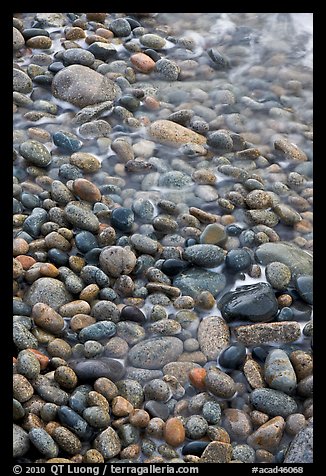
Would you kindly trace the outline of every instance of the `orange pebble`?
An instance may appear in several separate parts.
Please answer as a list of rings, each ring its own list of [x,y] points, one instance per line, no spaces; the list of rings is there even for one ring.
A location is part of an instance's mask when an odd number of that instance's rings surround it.
[[[193,386],[199,389],[200,390],[205,390],[206,388],[205,382],[206,374],[207,374],[206,369],[202,368],[195,368],[191,370],[190,371],[188,375],[189,379]]]
[[[30,256],[24,255],[20,255],[15,258],[21,263],[21,264],[24,270],[28,270],[32,265],[36,263],[36,260]]]
[[[13,357],[13,364],[17,363],[17,358],[15,357]]]
[[[28,350],[33,353],[34,353],[36,357],[39,361],[40,362],[41,370],[45,370],[48,364],[50,359],[45,355],[37,350],[32,348],[30,348],[26,350]]]
[[[155,66],[155,62],[147,55],[143,53],[135,53],[137,54],[133,54],[130,58],[131,63],[134,65],[137,70],[143,73],[149,73],[153,70]]]

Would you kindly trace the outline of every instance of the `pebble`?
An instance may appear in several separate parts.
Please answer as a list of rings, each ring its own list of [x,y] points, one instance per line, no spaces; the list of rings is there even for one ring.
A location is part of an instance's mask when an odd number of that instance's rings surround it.
[[[202,414],[206,421],[210,424],[215,425],[220,423],[221,415],[221,409],[220,405],[216,402],[212,401],[207,401],[209,402],[205,402],[202,408]]]
[[[106,398],[109,402],[115,397],[118,395],[118,391],[117,387],[112,381],[107,378],[102,377],[104,378],[98,378],[94,383],[94,390],[95,390]]]
[[[178,79],[180,72],[180,68],[175,62],[170,60],[166,58],[162,58],[157,61],[155,65],[155,69],[158,73],[160,78],[167,81],[175,81]]]
[[[165,402],[169,400],[171,397],[171,390],[168,384],[162,380],[160,379],[154,379],[151,381],[146,383],[143,388],[145,399],[150,400],[161,401]]]
[[[124,321],[122,322],[118,322],[117,325],[117,335],[123,339],[130,345],[134,345],[141,341],[145,338],[145,330],[138,324],[134,322],[130,321]]]
[[[20,50],[25,44],[25,40],[24,37],[21,33],[17,28],[13,27],[13,50],[18,51],[16,50]]]
[[[286,394],[280,391],[272,389],[263,388],[259,388],[252,391],[250,395],[250,402],[254,408],[261,412],[266,413],[272,417],[277,416],[281,416],[284,418],[288,417],[291,413],[296,413],[297,409],[297,403],[293,398]]]
[[[125,370],[122,364],[117,360],[107,357],[99,357],[95,359],[89,359],[77,361],[70,361],[70,365],[73,369],[80,380],[91,380],[98,379],[102,377],[116,381],[124,376]]]
[[[255,449],[264,449],[271,452],[275,451],[278,447],[282,438],[285,426],[285,420],[280,416],[276,416],[258,428],[253,434],[249,436],[248,440],[248,444]]]
[[[52,94],[57,98],[69,102],[78,107],[84,107],[93,104],[95,104],[114,99],[119,95],[120,89],[115,83],[106,77],[87,67],[82,65],[70,65],[57,73],[52,82]]]
[[[26,46],[33,49],[33,48],[38,49],[47,49],[51,48],[52,44],[52,39],[47,36],[34,36],[26,41]]]
[[[292,226],[301,221],[302,219],[301,215],[291,207],[290,206],[279,203],[273,207],[273,211],[277,214],[280,220],[280,222],[286,225]]]
[[[263,370],[259,363],[255,360],[249,357],[248,356],[243,366],[243,372],[250,386],[255,389],[256,388],[261,388],[266,386],[266,383],[265,383]]]
[[[302,299],[309,304],[313,304],[313,276],[308,276],[302,275],[295,278],[295,287],[299,294]]]
[[[196,415],[192,415],[186,420],[185,427],[185,433],[188,439],[189,438],[195,440],[200,438],[204,436],[205,435],[208,428],[208,423],[202,416]]]
[[[276,243],[266,243],[259,246],[256,250],[256,256],[259,262],[264,265],[267,265],[272,262],[280,262],[289,267],[293,276],[296,277],[300,275],[312,275],[313,266],[312,255],[304,250],[299,248],[293,244],[285,242],[278,242]]]
[[[265,270],[266,278],[273,288],[279,290],[283,290],[287,288],[291,280],[291,271],[288,266],[282,263],[278,262],[272,262],[267,265]]]
[[[79,202],[75,202],[73,201],[66,205],[64,212],[64,216],[70,223],[78,228],[92,232],[97,232],[99,228],[99,223],[98,219],[93,212],[89,210],[85,207],[80,205]]]
[[[35,355],[35,354],[27,350],[23,350],[18,353],[17,359],[17,365],[16,363],[17,372],[25,377],[29,380],[36,379],[40,372],[41,368],[39,361]]]
[[[36,325],[49,332],[55,334],[60,334],[64,327],[64,321],[62,317],[53,309],[49,305],[39,302],[33,306],[32,311],[32,316]]]
[[[83,417],[91,427],[98,429],[100,429],[108,427],[110,423],[110,416],[107,410],[99,406],[90,406],[84,410],[83,413]]]
[[[233,459],[245,463],[254,463],[255,461],[255,452],[253,448],[246,444],[236,444],[233,448]]]
[[[133,410],[133,406],[132,405],[129,401],[124,398],[120,396],[118,396],[113,399],[111,403],[112,409],[112,413],[116,416],[121,417],[129,415]]]
[[[272,320],[276,314],[278,309],[278,304],[271,286],[266,283],[256,283],[258,284],[240,286],[234,291],[229,292],[224,295],[219,302],[219,306],[221,310],[222,315],[228,322],[235,319],[250,320],[254,322],[264,322]]]
[[[69,398],[67,393],[59,388],[49,385],[51,384],[47,385],[43,384],[45,385],[37,387],[37,392],[40,396],[44,400],[50,403],[53,403],[57,405],[63,405],[67,404]]]
[[[297,387],[297,391],[298,395],[305,397],[312,397],[313,395],[313,375],[308,375],[308,376],[304,378],[298,383]]]
[[[81,449],[81,443],[79,439],[69,430],[64,427],[60,426],[55,428],[51,436],[52,436],[53,440],[58,444],[60,448],[69,454],[74,455],[80,453]]]
[[[270,208],[272,205],[272,199],[270,194],[269,193],[262,190],[254,190],[248,194],[245,198],[245,201],[247,205],[250,209],[263,209]]]
[[[293,436],[295,435],[304,428],[306,427],[307,423],[305,418],[303,414],[299,413],[294,413],[296,414],[289,415],[286,420],[285,430],[289,435]]]
[[[107,321],[101,321],[103,322],[98,322],[82,329],[79,334],[79,339],[81,342],[85,342],[89,340],[93,340],[97,341],[107,339],[112,336],[116,334],[116,326],[113,322]]]
[[[312,356],[307,352],[301,350],[297,350],[290,353],[289,357],[295,371],[297,379],[299,381],[308,376],[312,374],[313,370],[313,360]]]
[[[290,444],[287,451],[284,459],[284,463],[294,463],[298,464],[305,463],[313,463],[313,432],[312,421],[308,426],[300,431],[295,437]]]
[[[218,316],[210,316],[201,320],[198,329],[197,337],[199,344],[201,350],[207,358],[209,360],[215,360],[221,352],[223,348],[229,344],[230,338],[230,334],[228,326],[222,317]]]
[[[265,210],[247,210],[246,212],[246,216],[249,223],[255,225],[263,224],[271,228],[275,227],[279,222],[279,219],[277,215],[273,211],[267,210],[263,209]]]
[[[188,375],[191,370],[195,368],[199,369],[200,367],[199,365],[193,362],[175,362],[171,361],[171,362],[166,364],[163,368],[163,371],[164,375],[171,375],[175,377],[183,387],[187,382],[188,384]]]
[[[79,415],[73,410],[67,406],[63,405],[58,410],[58,418],[60,422],[74,433],[83,441],[87,441],[91,435],[91,429],[86,421]]]
[[[153,419],[159,419],[163,421],[167,420],[169,416],[169,410],[168,406],[164,403],[158,401],[150,400],[145,403],[144,409],[149,413],[152,418],[147,428],[148,431],[150,431],[150,426]]]
[[[117,387],[119,391],[120,396],[122,396],[132,404],[136,408],[140,408],[144,400],[144,396],[143,389],[139,382],[135,380],[131,379],[124,378],[124,379],[117,382]]]
[[[246,250],[241,249],[237,250],[229,250],[225,258],[225,266],[231,270],[231,272],[237,273],[236,272],[247,270],[250,267],[251,263],[251,258],[250,254]]]
[[[94,445],[95,449],[101,453],[105,460],[111,459],[119,454],[121,450],[121,443],[118,435],[114,429],[109,427],[103,431],[96,437],[94,441]]]
[[[114,277],[118,277],[123,274],[127,275],[131,273],[134,268],[136,264],[136,257],[129,247],[113,246],[104,248],[99,257],[100,264],[103,270],[109,275]]]
[[[14,374],[13,377],[13,397],[18,401],[21,403],[28,401],[32,396],[34,393],[34,389],[25,376],[18,374]]]
[[[236,391],[235,383],[231,377],[217,368],[210,368],[207,372],[206,379],[205,377],[205,382],[207,389],[216,396],[227,399],[232,397]]]
[[[194,265],[211,268],[215,267],[221,264],[224,260],[224,253],[222,249],[218,246],[209,244],[197,244],[199,245],[188,246],[183,252],[183,258]]]
[[[219,356],[219,364],[224,367],[228,369],[236,369],[240,367],[244,363],[246,356],[246,347],[240,343],[236,343],[224,348]]]
[[[65,66],[68,66],[74,64],[78,64],[90,67],[91,66],[92,66],[95,60],[95,56],[89,51],[78,48],[72,48],[65,51],[64,51],[62,59]]]
[[[137,252],[153,255],[156,253],[158,246],[158,242],[146,236],[139,234],[136,233],[131,236],[131,243],[136,250]]]
[[[270,351],[265,361],[264,372],[264,377],[269,386],[270,387],[288,394],[292,394],[297,384],[297,380],[295,372],[288,356],[282,349],[275,349]]]
[[[77,385],[78,381],[77,377],[75,373],[70,367],[64,366],[58,366],[54,373],[54,379],[60,386],[60,387],[65,389],[70,390],[74,389]]]
[[[252,424],[248,414],[241,410],[234,408],[226,408],[223,413],[223,425],[225,429],[229,434],[231,438],[237,441],[241,441],[246,440],[248,436],[252,433]]]
[[[34,140],[29,140],[24,142],[20,145],[19,150],[20,154],[30,163],[39,167],[46,167],[50,164],[52,159],[51,154],[47,148],[47,147],[38,141]]]
[[[217,441],[212,441],[214,442],[209,443],[203,452],[199,462],[204,463],[227,463],[231,462],[233,450],[231,444]]]
[[[130,231],[134,222],[134,214],[132,210],[128,208],[120,207],[119,208],[115,208],[112,212],[111,217],[111,225],[116,229],[126,232]]]
[[[145,74],[147,74],[153,71],[155,67],[155,63],[152,58],[150,58],[147,54],[138,52],[130,56],[130,60],[133,65],[134,66],[135,66],[137,70]]]
[[[120,320],[123,321],[133,321],[142,324],[146,322],[146,317],[142,311],[138,308],[134,306],[129,306],[129,305],[123,307],[120,313]]]
[[[296,145],[283,138],[281,138],[274,141],[274,148],[279,151],[283,153],[288,159],[302,162],[307,160],[307,157],[305,153]]]
[[[160,369],[166,364],[177,359],[183,350],[183,344],[178,338],[172,337],[159,337],[152,339],[147,339],[135,345],[130,349],[128,357],[130,364],[136,367],[147,369]]]
[[[28,75],[24,72],[15,68],[13,70],[13,91],[15,91],[24,94],[28,94],[32,92],[33,87],[32,82]]]
[[[98,188],[95,184],[86,179],[76,179],[73,184],[73,189],[74,193],[78,195],[81,200],[84,200],[91,203],[99,202],[101,199],[101,193]]]
[[[33,428],[29,433],[29,438],[32,443],[37,449],[41,454],[48,458],[54,458],[58,456],[59,450],[58,446],[53,439],[44,429],[40,428]]]
[[[298,322],[294,321],[289,321],[285,322],[259,323],[241,326],[233,328],[234,334],[237,340],[247,346],[256,345],[272,342],[279,343],[292,342],[297,340],[301,334],[300,326]]]
[[[203,291],[209,291],[215,298],[218,293],[224,289],[226,282],[224,274],[221,274],[207,270],[204,270],[200,268],[193,267],[191,269],[184,271],[180,274],[174,278],[173,283],[174,286],[180,289],[184,296],[190,296],[194,298]]]
[[[88,51],[92,53],[95,56],[96,60],[106,61],[111,59],[116,56],[116,48],[114,44],[108,42],[108,41],[101,38],[95,37],[99,41],[95,41],[88,47]],[[116,92],[114,88],[117,86],[114,82],[111,88],[110,99],[112,99],[112,95]],[[101,94],[106,93],[101,88]]]
[[[202,144],[206,143],[206,138],[203,136],[174,122],[166,120],[159,120],[152,123],[149,128],[149,134],[152,138],[160,143],[169,145],[174,146],[178,146],[187,143]]]
[[[99,161],[96,157],[89,153],[81,152],[76,152],[71,155],[70,160],[71,164],[76,166],[82,170],[86,173],[92,173],[96,172],[100,169],[101,165]]]
[[[133,409],[129,414],[129,420],[132,425],[139,428],[146,428],[148,425],[150,421],[150,417],[148,413],[144,410],[140,409]]]
[[[13,426],[13,457],[16,458],[20,458],[24,456],[28,451],[30,447],[30,442],[28,433],[24,430],[18,425],[14,423]]]
[[[225,132],[221,131],[214,131],[209,134],[207,140],[207,145],[213,148],[214,149],[226,151],[231,151],[233,148],[233,141],[230,135]]]
[[[76,152],[81,149],[82,145],[83,145],[82,141],[78,139],[76,135],[69,132],[63,131],[58,131],[53,134],[53,143],[59,148],[60,148],[69,153],[73,153]],[[76,165],[78,164],[73,164]]]

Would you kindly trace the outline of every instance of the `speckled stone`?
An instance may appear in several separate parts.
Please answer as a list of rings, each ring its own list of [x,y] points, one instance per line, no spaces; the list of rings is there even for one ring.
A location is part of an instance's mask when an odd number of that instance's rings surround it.
[[[210,271],[195,267],[183,272],[174,278],[173,283],[174,286],[180,289],[185,296],[190,296],[194,298],[202,291],[209,291],[215,298],[218,293],[224,289],[226,283],[226,279],[224,275],[219,273]]]
[[[166,364],[177,359],[177,357],[183,352],[183,345],[182,341],[174,337],[159,337],[155,339],[148,339],[140,342],[130,349],[128,357],[130,364],[136,367],[147,369],[160,369]]]
[[[29,140],[24,142],[20,145],[19,150],[20,154],[28,161],[32,164],[41,167],[47,167],[51,162],[52,158],[50,153],[46,146],[36,140]]]
[[[265,270],[266,276],[267,281],[270,283],[273,288],[279,290],[283,290],[287,288],[291,280],[291,271],[289,267],[282,263],[278,262],[272,262],[267,265]]]
[[[207,374],[205,379],[205,383],[208,390],[215,395],[222,398],[226,398],[226,399],[230,398],[235,394],[236,390],[235,383],[233,379],[228,375],[217,368],[210,368],[207,372]]]
[[[277,342],[279,343],[296,341],[300,337],[301,333],[299,322],[294,321],[287,322],[258,323],[236,327],[233,328],[235,337],[240,342],[247,346],[256,345],[272,342]]]
[[[277,390],[264,388],[254,389],[250,395],[250,402],[254,408],[261,412],[266,413],[272,417],[277,416],[281,416],[284,418],[293,413],[296,413],[297,409],[297,403],[293,398],[286,394]]]
[[[224,260],[224,254],[223,249],[215,245],[207,244],[200,244],[196,245],[190,246],[184,250],[183,254],[183,258],[191,263],[195,265],[204,267],[211,268],[215,267],[221,264]]]
[[[109,275],[114,277],[118,277],[122,274],[130,274],[136,265],[136,257],[129,247],[113,246],[104,248],[100,255],[100,264],[103,270]]]
[[[284,242],[278,242],[276,243],[266,243],[259,246],[256,250],[256,256],[259,262],[264,265],[267,265],[272,262],[281,262],[289,267],[293,276],[306,275],[312,275],[313,269],[313,262],[312,255],[306,251],[299,248],[295,244]]]
[[[40,428],[33,428],[29,433],[29,439],[41,454],[48,458],[54,458],[58,455],[59,451],[58,446],[53,439],[44,429]]]
[[[313,427],[311,422],[308,426],[299,432],[292,441],[287,451],[284,459],[284,463],[313,463]]]
[[[29,438],[28,433],[19,426],[17,424],[13,424],[13,457],[15,458],[19,458],[25,455],[28,451],[30,447],[30,442]]]
[[[292,393],[296,387],[297,381],[296,375],[290,360],[287,354],[281,349],[275,349],[270,351],[265,361],[264,372],[264,377],[269,386],[270,387],[279,390],[288,394]]]
[[[248,414],[241,410],[234,408],[226,408],[223,413],[223,425],[224,427],[231,437],[237,441],[242,441],[246,439],[252,432],[252,424]]]
[[[218,441],[214,441],[210,443],[205,449],[200,459],[200,462],[205,463],[229,463],[232,458],[232,448],[231,444]]]
[[[249,445],[256,449],[264,449],[268,451],[275,451],[278,447],[282,437],[285,426],[285,420],[280,416],[276,416],[258,428],[253,434],[249,436],[248,441]]]
[[[152,139],[156,140],[161,143],[173,146],[177,146],[190,142],[188,143],[202,144],[206,143],[206,138],[203,136],[174,122],[166,120],[159,120],[152,123],[149,128],[149,134]]]
[[[71,65],[58,72],[55,76],[52,85],[52,94],[57,98],[71,103],[78,107],[82,107],[114,99],[119,95],[120,89],[113,81],[85,66],[81,65]]]
[[[94,445],[95,449],[99,451],[103,456],[105,460],[112,458],[118,455],[121,450],[121,443],[118,435],[113,428],[109,427],[98,435],[94,441]]]
[[[222,317],[218,316],[210,316],[201,320],[198,328],[198,332],[197,336],[201,351],[202,351],[208,360],[215,360],[218,356],[224,347],[228,346],[230,339],[230,334],[228,326]]]

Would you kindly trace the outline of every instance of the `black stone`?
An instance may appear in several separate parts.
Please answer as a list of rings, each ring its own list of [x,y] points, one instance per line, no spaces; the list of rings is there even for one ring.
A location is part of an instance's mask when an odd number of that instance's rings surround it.
[[[222,315],[228,323],[233,320],[249,320],[255,322],[268,322],[272,320],[276,314],[278,309],[278,303],[272,288],[269,283],[259,283],[251,285],[246,285],[236,288],[236,290],[226,293],[221,299],[218,305],[221,310]]]
[[[29,28],[23,30],[22,34],[25,40],[27,41],[27,40],[36,36],[44,36],[49,37],[50,35],[48,31],[44,29],[40,28]]]
[[[265,362],[267,356],[271,348],[267,347],[258,346],[253,348],[252,349],[252,357],[259,360],[261,362]]]
[[[89,441],[93,433],[90,426],[88,424],[83,418],[70,408],[67,406],[62,406],[57,410],[57,415],[60,422],[74,432],[81,440],[85,441]]]
[[[308,304],[305,303],[300,300],[296,301],[294,301],[290,309],[292,310],[293,314],[293,320],[300,321],[306,321],[310,320],[312,313],[312,307]]]
[[[145,402],[144,408],[150,415],[152,418],[156,417],[160,418],[165,421],[168,419],[169,415],[169,410],[168,406],[164,403],[152,400]]]
[[[182,455],[194,455],[200,457],[205,449],[209,443],[210,442],[204,441],[192,441],[190,442],[185,444],[182,449]]]
[[[78,360],[76,361],[72,360],[69,364],[76,374],[79,379],[84,381],[95,380],[101,377],[105,377],[113,381],[117,381],[124,377],[125,369],[123,365],[120,361],[107,357],[99,357],[101,358],[93,359]]]
[[[140,106],[140,102],[138,99],[131,95],[123,95],[118,101],[119,104],[127,109],[132,112],[136,111],[139,107]]]
[[[33,82],[36,84],[43,86],[51,86],[53,80],[53,76],[50,76],[46,74],[41,74],[43,75],[38,75],[33,78]]]
[[[159,61],[161,59],[161,55],[154,50],[149,48],[149,49],[144,50],[144,53],[147,55],[155,62]]]
[[[217,49],[213,48],[211,48],[207,50],[207,52],[209,56],[212,60],[215,68],[220,70],[227,69],[230,67],[230,62],[228,58],[220,53]]]
[[[62,251],[62,250],[55,248],[51,248],[48,252],[48,259],[57,266],[63,266],[67,265],[69,261],[69,257],[68,253]]]
[[[166,274],[168,276],[175,276],[184,270],[189,266],[189,264],[179,259],[175,259],[171,258],[164,261],[161,268],[162,272]]]
[[[126,17],[125,20],[128,21],[129,24],[132,30],[135,28],[140,27],[141,27],[141,24],[136,20],[132,18],[128,17]]]
[[[233,272],[236,272],[245,270],[249,268],[251,264],[251,257],[248,251],[241,249],[236,250],[234,249],[235,250],[230,250],[227,254],[225,260],[225,264],[228,269]]]
[[[28,209],[33,209],[40,206],[41,203],[39,197],[33,194],[29,193],[22,193],[21,198],[21,203]]]
[[[58,72],[64,68],[64,66],[61,62],[57,61],[52,63],[48,66],[48,70],[54,74]]]
[[[133,321],[141,324],[146,322],[146,317],[142,311],[138,308],[134,306],[128,305],[121,310],[120,316],[120,320],[123,321]]]
[[[88,265],[92,265],[97,266],[99,263],[99,256],[102,251],[102,249],[100,248],[93,248],[93,249],[89,251],[84,255],[85,261],[86,261]]]
[[[276,318],[276,321],[292,321],[294,318],[293,312],[291,308],[287,307],[285,307],[281,309]]]
[[[84,253],[86,253],[99,245],[96,238],[91,232],[87,231],[82,231],[75,236],[75,243],[78,250]]]
[[[111,223],[113,227],[124,232],[126,232],[130,231],[134,222],[134,214],[132,210],[128,208],[120,207],[119,208],[115,208],[112,212],[111,219]]]
[[[46,222],[48,218],[48,214],[47,213],[44,209],[40,208],[35,208],[30,216],[27,217],[23,224],[23,230],[29,234],[34,238],[38,238],[40,234],[42,225]]]
[[[295,286],[301,298],[309,304],[313,304],[313,276],[303,275],[296,277],[295,284]]]
[[[230,346],[223,350],[219,357],[219,364],[224,367],[230,369],[236,369],[240,367],[244,363],[246,356],[246,348],[242,343],[237,343]]]

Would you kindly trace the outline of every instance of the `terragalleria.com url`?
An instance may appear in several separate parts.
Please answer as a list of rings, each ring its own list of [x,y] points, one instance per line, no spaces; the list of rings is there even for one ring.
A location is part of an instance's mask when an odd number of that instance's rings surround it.
[[[156,465],[136,466],[121,466],[107,465],[100,467],[96,466],[90,467],[78,467],[74,465],[62,465],[58,464],[56,465],[52,465],[50,469],[52,474],[56,476],[63,474],[91,474],[95,476],[115,474],[135,474],[139,476],[146,474],[199,474],[199,468],[194,466],[180,466],[176,467],[173,465],[168,465],[160,466]]]

